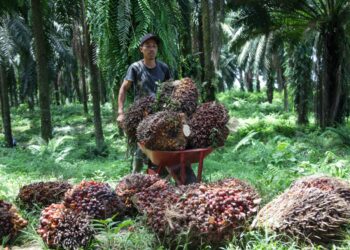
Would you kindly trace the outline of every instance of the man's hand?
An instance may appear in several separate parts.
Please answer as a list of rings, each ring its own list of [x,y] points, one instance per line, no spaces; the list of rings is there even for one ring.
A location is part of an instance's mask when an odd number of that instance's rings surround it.
[[[119,113],[117,118],[117,122],[120,127],[123,128],[124,128],[124,121],[125,117],[124,113]]]

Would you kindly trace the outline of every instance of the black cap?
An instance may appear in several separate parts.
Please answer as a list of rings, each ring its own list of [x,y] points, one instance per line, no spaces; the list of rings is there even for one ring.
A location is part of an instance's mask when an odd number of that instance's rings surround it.
[[[140,42],[140,46],[141,46],[147,41],[151,39],[155,40],[158,46],[160,42],[160,41],[158,37],[155,35],[151,33],[149,33],[145,35],[141,38]]]

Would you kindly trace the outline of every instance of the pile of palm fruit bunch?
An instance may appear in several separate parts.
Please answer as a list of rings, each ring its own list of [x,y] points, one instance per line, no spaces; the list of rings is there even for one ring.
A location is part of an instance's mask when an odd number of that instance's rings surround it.
[[[259,212],[257,217],[253,223],[254,227],[265,228],[294,237],[300,240],[315,243],[328,243],[334,240],[337,240],[343,236],[342,231],[348,223],[350,219],[350,205],[349,201],[350,193],[350,185],[346,182],[335,178],[322,176],[311,176],[296,181],[285,192],[269,203]]]
[[[35,205],[43,206],[47,206],[51,204],[60,202],[63,199],[64,195],[68,189],[72,188],[72,185],[66,182],[56,181],[49,182],[42,182],[34,183],[21,187],[18,196],[18,200],[27,208],[31,208]]]
[[[154,108],[155,98],[151,96],[147,96],[149,97],[145,97],[141,98],[131,105],[125,113],[124,126],[124,130],[128,138],[129,143],[135,143],[137,139],[136,134],[137,128],[140,122],[146,117],[154,112],[155,106]]]
[[[90,224],[91,220],[87,213],[79,213],[69,208],[66,208],[63,203],[60,204],[52,204],[44,209],[41,213],[41,216],[39,222],[39,227],[37,230],[38,234],[42,237],[43,241],[51,248],[78,249],[87,246],[94,234]]]
[[[226,125],[227,125],[229,118],[227,109],[223,105],[216,102],[209,102],[200,105],[192,116],[189,122],[189,125],[191,129],[191,132],[188,143],[188,148],[205,148],[211,146],[218,147],[223,146],[229,134],[229,131]]]
[[[247,224],[257,212],[261,200],[255,190],[248,184],[242,181],[235,179],[229,179],[211,184],[197,184],[186,186],[175,187],[163,180],[157,182],[143,191],[136,194],[132,199],[139,212],[146,215],[147,221],[147,225],[160,237],[164,239],[173,239],[174,235],[178,235],[182,232],[189,232],[186,236],[193,244],[203,242],[215,245],[220,245],[226,240],[230,240],[236,232],[238,235],[247,225]]]
[[[133,205],[131,199],[134,195],[153,185],[155,183],[161,180],[158,176],[158,175],[136,174],[131,174],[126,176],[122,179],[120,181],[117,185],[115,189],[116,193],[120,198],[125,205],[126,209],[127,207],[127,212],[132,212]]]
[[[1,200],[0,201],[0,242],[4,242],[5,238],[12,240],[14,238],[15,238],[19,231],[23,229],[27,224],[27,221],[22,218],[19,214],[15,206],[5,201]]]
[[[173,204],[177,202],[182,196],[186,190],[193,189],[195,188],[195,185],[191,186],[192,185],[176,187],[172,185],[168,182],[164,180],[159,180],[151,186],[136,194],[132,198],[133,203],[139,212],[147,216],[147,225],[155,232],[160,236],[165,236],[166,234],[167,223],[165,214],[167,209]]]
[[[198,91],[196,86],[192,79],[188,78],[184,78],[180,80],[168,81],[163,83],[161,88],[160,93],[157,99],[157,105],[160,110],[167,110],[185,113],[189,118],[195,111],[197,106],[198,100]]]
[[[152,150],[167,151],[172,151],[197,148],[205,148],[211,146],[217,147],[223,146],[228,136],[229,132],[227,125],[229,119],[227,110],[223,105],[216,102],[210,102],[202,104],[198,106],[198,91],[194,82],[189,78],[185,78],[180,80],[164,82],[161,87],[154,106],[159,111],[145,117],[140,110],[137,120],[138,125],[136,135],[138,141],[145,145],[145,147]],[[150,114],[150,112],[145,113]]]
[[[257,192],[248,184],[236,179],[229,179],[212,184],[201,185],[197,188],[191,189],[184,193],[181,198],[166,211],[166,229],[162,229],[168,231],[171,236],[181,230],[188,232],[187,238],[194,244],[206,243],[215,246],[219,246],[224,242],[232,239],[233,235],[237,235],[243,231],[247,226],[249,222],[257,212],[261,200]]]
[[[125,208],[123,203],[112,188],[108,184],[100,182],[92,181],[83,181],[65,193],[64,204],[67,208],[70,208],[78,212],[86,213],[93,219],[105,219],[113,216],[117,214],[119,216],[123,215]]]
[[[115,215],[120,216],[124,214],[125,208],[124,204],[114,191],[108,184],[94,181],[83,181],[79,184],[74,186],[65,193],[63,201],[58,204],[52,204],[43,210],[39,222],[39,227],[37,231],[49,247],[69,249],[77,249],[86,246],[95,233],[91,228],[91,221],[95,219],[104,219],[112,217]]]
[[[171,111],[160,111],[145,118],[139,125],[137,129],[137,138],[140,143],[144,144],[145,147],[152,150],[168,151],[185,150],[187,143],[187,138],[190,134],[190,130],[188,125],[186,117],[183,113],[179,113]]]

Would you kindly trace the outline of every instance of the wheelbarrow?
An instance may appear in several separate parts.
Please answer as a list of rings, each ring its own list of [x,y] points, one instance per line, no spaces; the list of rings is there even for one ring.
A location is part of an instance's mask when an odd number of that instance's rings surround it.
[[[179,185],[184,185],[186,180],[186,167],[192,167],[191,164],[198,163],[197,181],[201,182],[202,177],[203,165],[204,158],[208,155],[213,151],[213,147],[194,149],[185,150],[177,151],[154,151],[146,148],[143,143],[138,143],[141,150],[150,160],[153,164],[157,166],[155,171],[149,168],[148,167],[147,174],[159,174],[162,170],[167,169],[168,171]],[[178,168],[179,164],[181,168],[180,171],[181,175],[180,179],[176,177],[174,170]]]

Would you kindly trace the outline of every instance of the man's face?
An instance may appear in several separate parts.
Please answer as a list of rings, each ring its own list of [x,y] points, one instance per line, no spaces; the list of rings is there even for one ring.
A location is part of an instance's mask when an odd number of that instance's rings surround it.
[[[145,59],[155,59],[157,54],[158,47],[156,41],[153,39],[148,39],[140,48],[140,50],[143,55]]]

